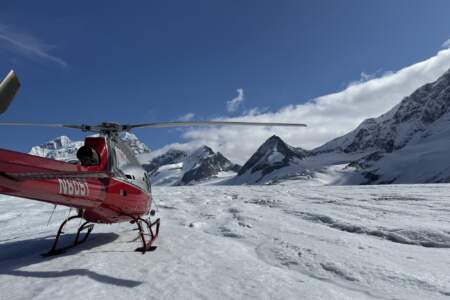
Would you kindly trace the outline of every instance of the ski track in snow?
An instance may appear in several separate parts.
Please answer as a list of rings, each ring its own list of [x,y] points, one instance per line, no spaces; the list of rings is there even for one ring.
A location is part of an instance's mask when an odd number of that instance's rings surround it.
[[[68,214],[68,208],[58,207],[48,225],[53,206],[33,201],[4,196],[0,198],[0,299],[175,299],[449,299],[450,292],[450,185],[332,186],[303,186],[294,181],[278,185],[266,186],[214,186],[154,187],[154,193],[162,223],[156,251],[143,255],[133,251],[138,246],[137,233],[131,224],[97,225],[87,242],[59,256],[44,258],[39,255],[49,249],[59,224]],[[78,223],[74,222],[66,231],[65,242],[70,240]]]

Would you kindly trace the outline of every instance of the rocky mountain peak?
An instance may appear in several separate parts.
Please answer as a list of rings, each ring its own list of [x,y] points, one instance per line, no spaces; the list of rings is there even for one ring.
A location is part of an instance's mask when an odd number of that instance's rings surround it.
[[[200,181],[206,178],[211,178],[209,177],[216,176],[220,172],[225,172],[229,171],[236,172],[239,170],[240,166],[234,164],[225,157],[219,152],[215,153],[210,147],[204,145],[197,149],[192,154],[188,156],[184,164],[183,169],[186,171],[181,179],[180,183],[184,185],[189,184]]]
[[[266,140],[263,144],[263,145],[266,144],[276,144],[280,143],[284,144],[284,142],[280,137],[276,135],[272,135],[271,137]]]
[[[49,148],[52,147],[54,148],[52,149],[59,149],[64,147],[72,143],[71,139],[69,137],[65,136],[60,136],[47,144]]]
[[[120,134],[120,138],[124,141],[128,143],[128,144],[135,154],[139,154],[148,153],[151,151],[149,147],[140,141],[136,135],[132,133],[128,132],[123,132]]]
[[[237,172],[241,166],[234,164],[230,161],[219,152],[215,152],[209,147],[204,145],[190,152],[173,149],[168,150],[163,154],[155,158],[150,162],[144,166],[151,174],[153,182],[158,185],[186,185],[200,182],[215,177],[221,172]]]
[[[342,151],[348,153],[359,152],[378,151],[391,152],[402,148],[412,141],[418,142],[424,136],[426,131],[432,131],[432,127],[450,113],[450,70],[433,82],[425,85],[419,88],[409,96],[405,97],[399,104],[386,113],[376,118],[371,118],[364,121],[354,130],[343,136],[333,140],[314,150],[315,153],[335,151]]]
[[[305,159],[307,151],[301,149],[297,149],[286,144],[280,137],[274,135],[265,141],[239,171],[238,176],[242,175],[248,172],[253,173],[261,170],[262,176],[271,172],[274,170],[288,166],[290,163]]]
[[[39,146],[35,146],[30,150],[29,154],[53,159],[57,160],[68,161],[73,161],[77,160],[76,153],[80,147],[84,145],[84,141],[72,141],[69,137],[65,136],[60,136],[43,144]],[[147,153],[151,150],[143,143],[133,134],[128,132],[125,132],[120,135],[121,139],[126,142],[135,154]]]
[[[164,165],[167,165],[177,163],[181,161],[185,158],[187,157],[187,153],[184,151],[176,149],[169,149],[164,153],[153,158],[152,160],[142,166],[147,170],[147,172],[151,173],[155,172],[158,168]]]
[[[48,158],[65,161],[76,160],[76,153],[79,148],[84,144],[82,141],[72,141],[69,137],[65,136],[60,136],[43,144],[39,146],[35,146],[30,150],[29,154]]]
[[[203,145],[192,152],[189,156],[193,158],[199,159],[208,157],[209,156],[214,155],[215,153],[211,148],[205,145]]]

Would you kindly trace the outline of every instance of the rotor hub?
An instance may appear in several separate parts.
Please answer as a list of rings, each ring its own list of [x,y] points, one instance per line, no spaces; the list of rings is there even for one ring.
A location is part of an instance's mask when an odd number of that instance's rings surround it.
[[[85,132],[94,132],[106,134],[117,133],[124,131],[127,131],[131,129],[129,125],[123,125],[118,123],[110,122],[103,122],[97,125],[87,125],[85,124],[81,125],[81,130]]]

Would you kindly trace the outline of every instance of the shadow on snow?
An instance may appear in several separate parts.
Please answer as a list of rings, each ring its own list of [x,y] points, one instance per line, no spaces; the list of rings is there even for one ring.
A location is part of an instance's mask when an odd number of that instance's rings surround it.
[[[139,281],[123,279],[118,278],[108,275],[101,274],[87,269],[81,268],[53,271],[26,271],[20,270],[21,268],[49,261],[55,259],[76,254],[83,250],[88,250],[114,241],[120,236],[114,233],[92,233],[88,240],[82,244],[68,250],[60,255],[48,257],[42,257],[41,254],[49,250],[53,241],[51,236],[33,239],[22,240],[0,244],[0,275],[5,275],[25,277],[46,278],[52,278],[74,276],[86,276],[93,280],[106,284],[130,288],[135,287],[143,283]],[[65,234],[61,244],[62,245],[74,240],[76,234]]]

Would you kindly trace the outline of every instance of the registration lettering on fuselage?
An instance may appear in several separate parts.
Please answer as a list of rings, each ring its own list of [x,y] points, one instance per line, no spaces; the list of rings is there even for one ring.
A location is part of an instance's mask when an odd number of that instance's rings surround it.
[[[85,181],[72,179],[58,179],[59,187],[59,194],[73,196],[89,196],[89,187],[88,185]]]

